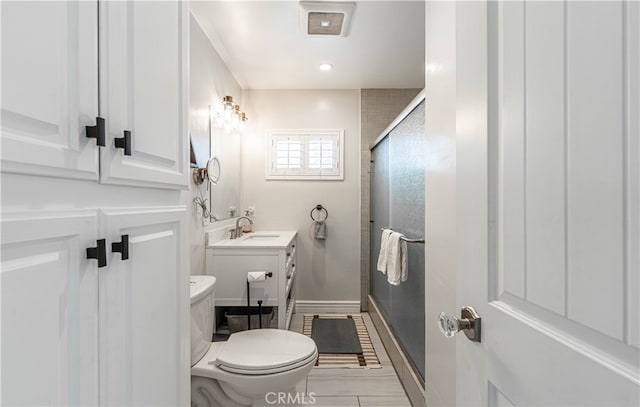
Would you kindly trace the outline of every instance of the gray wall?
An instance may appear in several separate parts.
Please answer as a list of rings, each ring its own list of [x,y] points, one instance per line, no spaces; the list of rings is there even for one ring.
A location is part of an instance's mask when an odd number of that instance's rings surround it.
[[[421,89],[361,89],[361,137],[360,152],[361,174],[360,187],[361,191],[360,236],[361,241],[360,266],[360,282],[361,290],[360,297],[363,310],[367,307],[367,296],[370,290],[369,276],[370,262],[370,230],[370,165],[371,155],[368,147],[402,111],[415,96],[419,93]]]
[[[240,101],[242,90],[214,48],[195,18],[191,15],[190,20],[190,133],[199,166],[204,166],[209,156],[209,114],[208,107],[220,102],[225,95],[232,95],[236,101]],[[204,230],[212,228],[216,224],[208,225],[208,221],[203,225],[201,211],[197,210],[192,201],[197,194],[198,187],[205,198],[209,198],[206,182],[197,187],[191,180],[189,199],[187,205],[189,212],[190,257],[191,261],[190,274],[205,274]]]
[[[360,205],[360,169],[359,165],[360,123],[359,118],[360,90],[245,90],[243,106],[249,118],[247,130],[243,136],[242,159],[243,208],[254,205],[256,212],[255,226],[257,230],[298,230],[298,300],[318,300],[359,301]],[[265,180],[266,159],[268,150],[267,131],[271,129],[311,129],[315,128],[344,129],[344,181],[299,181]],[[328,224],[328,237],[326,241],[318,241],[312,238],[310,212],[317,203],[324,205],[329,213]]]

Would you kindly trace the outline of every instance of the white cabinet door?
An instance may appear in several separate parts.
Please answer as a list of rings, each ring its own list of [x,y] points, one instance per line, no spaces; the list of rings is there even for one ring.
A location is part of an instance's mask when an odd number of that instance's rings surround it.
[[[113,2],[100,2],[100,113],[106,120],[107,135],[105,147],[101,149],[101,182],[105,183],[176,189],[188,187],[187,136],[186,110],[187,106],[188,12],[186,2],[164,1],[143,2],[139,1]],[[126,155],[124,149],[115,147],[115,139],[123,139],[125,132],[130,132],[130,155]]]
[[[462,334],[457,335],[457,405],[542,406],[638,406],[640,402],[640,274],[639,266],[640,106],[640,4],[636,2],[488,2],[457,3],[457,227],[458,245],[457,306],[474,306],[482,319],[481,343],[471,342]]]
[[[101,219],[101,225],[109,242],[120,242],[123,234],[128,236],[128,259],[123,261],[121,252],[111,252],[112,246],[108,245],[108,267],[100,272],[100,400],[102,405],[169,406],[188,405],[190,388],[189,299],[188,269],[185,264],[185,242],[186,208],[174,208],[104,210]]]
[[[75,211],[68,213],[49,214],[45,217],[36,213],[3,214],[2,227],[1,286],[1,321],[2,367],[0,404],[13,406],[56,405],[96,405],[98,401],[98,270],[96,260],[86,260],[86,248],[95,246],[98,227],[96,211]]]
[[[2,2],[1,8],[2,105],[1,117],[2,127],[2,171],[35,175],[98,180],[98,150],[95,139],[85,138],[85,126],[95,125],[98,108],[97,2],[37,2]]]

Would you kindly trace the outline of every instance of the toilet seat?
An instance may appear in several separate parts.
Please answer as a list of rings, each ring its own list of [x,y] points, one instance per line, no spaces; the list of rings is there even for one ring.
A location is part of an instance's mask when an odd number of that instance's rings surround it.
[[[291,365],[282,366],[277,368],[269,369],[240,369],[222,365],[217,365],[218,368],[227,372],[236,374],[245,375],[266,375],[284,372],[298,368],[306,365],[310,363],[314,364],[318,356],[317,352],[315,352],[307,358],[297,362]]]
[[[214,361],[210,361],[222,370],[232,373],[246,375],[261,375],[272,374],[294,369],[312,362],[317,358],[317,349],[315,343],[312,339],[300,334],[284,330],[272,329],[260,329],[256,330],[244,331],[233,334],[229,339]]]

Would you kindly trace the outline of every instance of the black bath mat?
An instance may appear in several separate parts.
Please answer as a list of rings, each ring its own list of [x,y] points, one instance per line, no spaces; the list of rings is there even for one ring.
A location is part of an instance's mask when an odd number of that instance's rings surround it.
[[[328,314],[312,315],[306,314],[303,319],[303,334],[312,338],[312,327],[314,319],[352,319],[355,325],[360,345],[362,349],[363,353],[323,353],[319,354],[316,364],[316,368],[380,368],[382,367],[378,359],[364,320],[362,314]]]
[[[312,338],[316,343],[319,354],[362,354],[362,350],[355,324],[352,318],[338,319],[329,319],[314,317],[312,323]]]

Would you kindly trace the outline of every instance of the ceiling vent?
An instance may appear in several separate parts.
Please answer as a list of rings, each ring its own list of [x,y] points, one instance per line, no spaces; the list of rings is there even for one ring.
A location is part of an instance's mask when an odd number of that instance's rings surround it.
[[[348,31],[352,15],[355,8],[355,3],[329,2],[308,2],[304,1],[300,2],[299,21],[299,25],[301,34],[311,36],[340,36],[345,37],[348,35]]]

